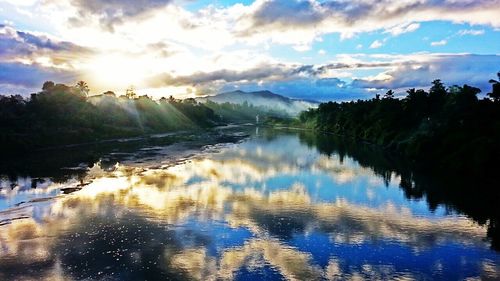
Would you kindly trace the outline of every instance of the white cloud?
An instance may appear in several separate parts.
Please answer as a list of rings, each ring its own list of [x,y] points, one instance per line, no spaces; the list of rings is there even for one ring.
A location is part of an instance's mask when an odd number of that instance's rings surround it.
[[[447,44],[448,43],[447,40],[443,39],[443,40],[431,42],[431,44],[429,45],[434,46],[443,46]]]
[[[297,45],[293,46],[293,49],[299,52],[303,52],[311,50],[311,46],[306,44],[302,45]]]
[[[248,5],[238,4],[223,8],[212,5],[197,12],[190,12],[178,6],[179,2],[168,0],[136,0],[114,1],[92,0],[88,1],[78,0],[8,0],[8,2],[21,7],[30,6],[38,3],[40,7],[57,6],[48,16],[63,18],[65,22],[60,25],[67,25],[68,21],[83,28],[90,26],[102,28],[109,31],[114,30],[123,25],[137,25],[141,26],[147,22],[154,22],[159,24],[158,28],[145,32],[157,35],[156,30],[162,31],[163,35],[178,28],[189,34],[190,43],[194,44],[196,39],[194,35],[210,34],[228,40],[213,40],[229,44],[239,41],[261,42],[266,41],[303,46],[328,33],[340,33],[343,39],[350,38],[358,33],[379,30],[383,30],[395,36],[414,31],[420,27],[420,22],[439,20],[450,21],[459,23],[484,24],[500,28],[500,4],[498,0],[455,1],[390,0],[378,1],[355,0],[351,1],[285,0],[257,0]],[[43,8],[36,11],[42,12]]]
[[[493,27],[500,27],[500,4],[498,0],[456,1],[426,1],[416,0],[398,1],[394,0],[380,1],[366,1],[362,0],[346,1],[287,0],[257,0],[252,4],[243,8],[243,12],[236,22],[234,31],[237,37],[249,40],[272,40],[279,43],[288,44],[294,44],[295,38],[301,38],[302,42],[311,42],[315,37],[330,33],[340,33],[342,39],[350,38],[359,33],[373,31],[382,29],[394,36],[417,30],[422,22],[442,20],[459,23],[480,24],[489,25]],[[308,37],[298,36],[305,33],[310,35]],[[287,34],[281,38],[280,34]]]
[[[141,9],[134,1],[112,1],[112,7],[117,6],[120,11],[128,11],[126,20],[121,20],[95,3],[103,0],[81,1],[45,0],[51,3],[57,3],[60,13],[55,16],[76,22],[66,15],[82,13],[85,24],[79,26],[84,35],[92,33],[87,29],[103,28],[114,31],[117,35],[125,38],[119,41],[124,44],[134,38],[137,43],[147,37],[149,43],[154,38],[174,39],[171,34],[175,34],[175,41],[205,49],[216,50],[239,43],[256,46],[263,43],[288,44],[300,51],[310,50],[312,42],[320,40],[323,34],[340,33],[342,40],[348,39],[360,33],[381,30],[394,36],[417,30],[422,22],[439,20],[473,24],[483,24],[500,28],[500,6],[498,0],[458,1],[446,1],[442,2],[414,0],[400,1],[393,0],[381,1],[356,0],[352,1],[284,0],[257,0],[248,5],[238,4],[227,7],[211,5],[196,12],[187,11],[169,0],[140,0],[145,3]],[[55,26],[68,26],[64,22],[60,22]],[[74,29],[71,33],[82,34]],[[90,39],[96,36],[82,36]]]
[[[407,33],[413,32],[420,28],[420,24],[418,23],[412,23],[408,24],[401,24],[393,27],[385,31],[384,33],[389,33],[394,36],[398,36],[402,34]]]
[[[484,29],[478,29],[480,30],[474,29],[469,29],[467,30],[460,30],[457,34],[461,36],[470,35],[475,36],[482,35],[486,32],[485,31]]]
[[[379,48],[383,46],[383,42],[379,41],[380,40],[375,40],[375,42],[374,40],[370,46],[371,49],[374,49]]]
[[[38,0],[1,0],[0,3],[4,2],[7,3],[18,6],[31,6],[35,4]]]
[[[67,41],[63,41],[55,37],[40,33],[34,33],[16,30],[14,27],[6,25],[0,25],[0,46],[2,46],[2,50],[0,50],[0,62],[11,62],[27,64],[36,64],[65,69],[72,69],[76,67],[82,56],[87,56],[93,54],[92,50],[86,48]]]
[[[384,89],[394,89],[414,87],[426,87],[429,83],[435,79],[441,79],[448,85],[461,85],[466,84],[478,87],[484,91],[489,90],[488,80],[495,75],[500,64],[500,55],[481,55],[459,54],[416,54],[407,56],[396,56],[391,59],[392,63],[388,70],[380,73],[376,77],[364,78],[356,80],[353,84],[357,87]]]

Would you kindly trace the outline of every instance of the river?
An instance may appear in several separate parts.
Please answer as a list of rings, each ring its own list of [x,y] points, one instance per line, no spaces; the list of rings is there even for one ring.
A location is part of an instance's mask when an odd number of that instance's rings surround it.
[[[500,279],[500,255],[498,251],[498,209],[492,199],[458,186],[454,178],[433,179],[414,171],[402,161],[392,158],[376,148],[309,132],[248,127],[219,129],[203,135],[189,134],[156,136],[147,140],[125,140],[121,142],[52,150],[13,159],[3,159],[0,168],[0,280],[329,280],[391,279],[396,280],[459,280]]]

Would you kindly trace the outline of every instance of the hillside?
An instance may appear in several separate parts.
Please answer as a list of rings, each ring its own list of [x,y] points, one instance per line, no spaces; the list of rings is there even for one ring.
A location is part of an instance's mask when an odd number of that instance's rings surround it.
[[[283,111],[290,115],[296,115],[305,110],[318,107],[319,102],[293,99],[267,91],[263,91],[247,92],[238,90],[236,91],[226,92],[213,96],[209,96],[196,99],[201,102],[209,100],[216,103],[225,103],[240,104],[247,103],[257,107],[263,107],[275,111]]]

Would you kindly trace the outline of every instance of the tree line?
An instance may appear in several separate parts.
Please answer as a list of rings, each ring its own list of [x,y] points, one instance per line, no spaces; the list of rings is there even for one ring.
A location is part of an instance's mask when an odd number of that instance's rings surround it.
[[[85,82],[81,81],[72,86],[47,81],[43,84],[41,92],[32,94],[30,98],[26,99],[19,95],[7,96],[0,96],[0,147],[7,152],[29,151],[35,149],[51,146],[89,142],[107,139],[136,136],[145,134],[169,132],[179,130],[191,130],[208,128],[234,121],[255,120],[255,114],[265,114],[262,110],[246,105],[200,103],[192,98],[181,100],[170,97],[156,101],[145,95],[139,97],[133,88],[129,88],[124,96],[117,96],[113,91],[108,91],[100,95],[89,96],[89,87]]]
[[[391,89],[382,97],[378,95],[369,100],[360,100],[348,102],[334,102],[322,103],[318,108],[302,112],[299,117],[299,125],[318,130],[351,137],[397,151],[423,166],[444,168],[449,171],[462,172],[472,172],[484,175],[496,173],[500,154],[498,147],[500,143],[500,82],[496,80],[490,80],[493,90],[483,98],[478,98],[481,89],[467,85],[446,87],[440,80],[434,80],[429,90],[417,89],[409,89],[404,98],[397,98]]]

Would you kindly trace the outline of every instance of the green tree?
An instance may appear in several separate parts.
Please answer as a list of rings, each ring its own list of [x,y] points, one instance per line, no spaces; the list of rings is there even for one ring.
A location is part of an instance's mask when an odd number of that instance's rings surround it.
[[[134,86],[130,86],[130,87],[126,89],[126,93],[125,96],[129,99],[136,99],[137,97],[137,95],[135,91],[135,87]]]
[[[431,96],[434,95],[440,95],[438,96],[446,95],[447,91],[446,92],[446,88],[439,78],[437,79],[432,82],[432,85],[429,92]]]
[[[433,114],[438,114],[441,112],[446,100],[447,91],[446,88],[439,78],[437,79],[432,82],[432,85],[429,91],[429,102],[430,112]]]
[[[54,89],[55,83],[53,81],[47,81],[43,83],[42,90],[45,91],[50,91],[53,87]]]

